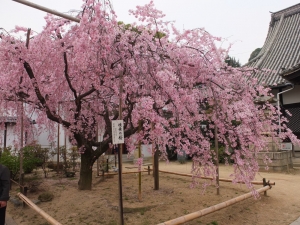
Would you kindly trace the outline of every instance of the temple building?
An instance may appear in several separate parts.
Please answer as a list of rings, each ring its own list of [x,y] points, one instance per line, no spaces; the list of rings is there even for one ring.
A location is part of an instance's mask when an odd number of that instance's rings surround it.
[[[267,36],[265,42],[258,55],[249,61],[245,66],[256,68],[254,75],[259,84],[270,87],[276,99],[276,104],[280,105],[282,109],[282,113],[287,117],[289,121],[287,125],[299,139],[300,137],[300,4],[295,5],[271,14],[271,19]],[[288,152],[284,153],[283,150],[300,150],[300,146],[294,146],[286,140],[277,151],[278,153],[270,155],[274,163],[274,158],[286,158],[287,161],[283,162],[288,168],[290,155]],[[292,115],[291,116],[284,110],[288,110]],[[281,168],[274,168],[279,170]]]

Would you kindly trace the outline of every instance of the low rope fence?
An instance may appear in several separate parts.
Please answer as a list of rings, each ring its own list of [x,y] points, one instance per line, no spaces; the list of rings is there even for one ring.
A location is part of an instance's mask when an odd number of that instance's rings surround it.
[[[34,210],[44,218],[52,225],[63,225],[57,221],[36,205],[24,195],[22,193],[18,193],[17,195],[23,202]]]

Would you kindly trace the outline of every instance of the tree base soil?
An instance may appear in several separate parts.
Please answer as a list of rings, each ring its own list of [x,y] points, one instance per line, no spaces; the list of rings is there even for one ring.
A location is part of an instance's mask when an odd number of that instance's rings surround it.
[[[159,190],[154,190],[154,180],[152,174],[143,171],[141,182],[141,200],[139,200],[138,185],[138,173],[123,174],[123,199],[124,223],[130,225],[152,225],[160,223],[197,211],[242,195],[250,191],[245,185],[220,182],[220,195],[217,195],[216,187],[213,183],[204,190],[205,183],[210,183],[210,180],[199,180],[199,186],[195,188],[190,188],[191,178],[177,175],[160,173]],[[94,171],[92,191],[81,191],[77,189],[78,172],[74,178],[63,177],[53,171],[48,174],[48,178],[43,178],[43,172],[38,170],[31,174],[26,176],[27,184],[30,188],[27,197],[33,201],[37,200],[39,195],[44,192],[51,192],[54,196],[53,201],[37,203],[39,207],[63,225],[96,225],[100,224],[107,225],[119,225],[119,205],[118,176],[110,175],[97,177]],[[294,168],[287,172],[262,172],[256,175],[256,180],[261,182],[263,178],[276,183],[267,193],[267,197],[261,194],[259,199],[250,198],[210,214],[186,223],[190,225],[229,225],[252,224],[261,225],[288,225],[297,219],[300,215],[300,196],[299,192],[300,178],[300,168]],[[48,223],[45,219],[29,207],[15,206],[10,201],[7,212],[19,225],[47,225]],[[184,173],[190,173],[191,161],[184,164],[177,162],[160,162],[160,169],[170,171]],[[232,172],[232,166],[220,165],[220,177],[229,179]],[[123,172],[135,172],[136,168],[129,169],[133,164],[123,163]],[[11,193],[12,199],[18,193],[18,186],[13,186]],[[256,190],[263,185],[255,185]]]

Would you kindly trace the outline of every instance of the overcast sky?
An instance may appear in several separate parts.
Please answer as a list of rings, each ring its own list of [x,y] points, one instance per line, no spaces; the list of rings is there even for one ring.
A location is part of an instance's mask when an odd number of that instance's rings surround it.
[[[247,62],[250,55],[253,50],[263,45],[266,37],[271,16],[269,12],[275,12],[299,3],[299,0],[183,0],[154,0],[155,6],[166,14],[166,20],[171,20],[176,22],[176,26],[181,29],[204,28],[209,32],[215,36],[226,38],[229,42],[234,43],[229,55],[236,57],[243,64]],[[0,27],[9,31],[16,25],[27,27],[39,32],[45,24],[43,19],[46,13],[37,10],[10,0],[1,0],[0,7]],[[134,9],[136,5],[143,5],[150,2],[150,0],[111,0],[114,9],[118,16],[118,20],[129,23],[135,19],[127,13],[129,9]],[[82,4],[82,0],[30,0],[30,1],[61,12],[67,12],[70,10],[80,10]]]

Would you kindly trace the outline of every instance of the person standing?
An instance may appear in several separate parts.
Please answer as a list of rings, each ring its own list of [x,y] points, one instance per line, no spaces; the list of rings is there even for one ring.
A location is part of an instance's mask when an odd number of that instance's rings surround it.
[[[7,202],[9,199],[10,181],[10,173],[9,169],[5,166],[1,164],[0,165],[0,225],[4,225],[5,223],[5,218]]]

